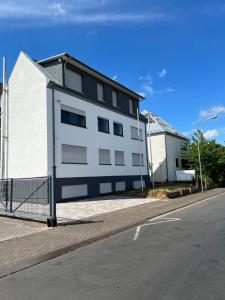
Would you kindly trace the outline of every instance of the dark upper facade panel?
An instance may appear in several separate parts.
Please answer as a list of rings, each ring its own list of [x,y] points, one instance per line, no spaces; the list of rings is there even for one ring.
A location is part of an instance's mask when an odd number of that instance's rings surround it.
[[[104,75],[75,59],[70,57],[68,54],[64,54],[38,62],[39,64],[47,70],[51,74],[52,74],[61,85],[72,90],[93,101],[122,113],[135,117],[139,103],[142,97],[120,84],[112,80]]]

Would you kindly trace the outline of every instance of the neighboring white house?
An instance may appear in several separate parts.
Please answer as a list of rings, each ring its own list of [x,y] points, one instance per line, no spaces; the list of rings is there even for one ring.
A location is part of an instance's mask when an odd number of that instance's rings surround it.
[[[150,112],[151,113],[144,114],[148,121],[147,128],[148,158],[149,156],[149,166],[151,181],[158,182],[158,183],[173,182],[177,180],[176,171],[180,170],[187,169],[187,158],[186,158],[189,141],[188,138],[181,134],[168,123],[161,118],[155,114]]]
[[[148,184],[149,180],[147,158],[147,152],[145,118],[140,115],[140,142],[139,139],[137,117],[137,108],[142,97],[129,89],[105,76],[97,71],[65,53],[37,62],[21,51],[8,82],[8,97],[9,109],[8,117],[7,178],[19,178],[49,176],[53,176],[55,184],[55,193],[56,201],[84,197],[92,197],[113,192],[141,187],[140,176],[142,174],[144,186]]]

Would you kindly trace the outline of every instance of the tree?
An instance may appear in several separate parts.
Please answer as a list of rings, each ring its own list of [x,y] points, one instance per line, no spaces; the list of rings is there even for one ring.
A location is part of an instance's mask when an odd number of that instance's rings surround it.
[[[204,136],[202,132],[198,129],[194,134],[191,139],[191,141],[188,152],[188,163],[190,168],[196,170],[198,177],[200,176],[199,164],[198,155],[198,141],[199,143],[199,147],[201,156],[201,160],[202,170],[203,177],[216,183],[225,183],[225,148],[223,145],[219,144],[214,140],[208,141]]]

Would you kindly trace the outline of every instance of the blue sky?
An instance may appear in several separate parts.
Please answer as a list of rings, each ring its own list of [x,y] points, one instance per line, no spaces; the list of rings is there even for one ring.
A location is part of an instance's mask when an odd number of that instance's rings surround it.
[[[4,1],[0,0],[0,36],[1,42],[0,57],[7,55],[10,73],[20,50],[27,52],[30,56],[36,59],[42,59],[63,52],[69,52],[74,56],[134,90],[145,95],[146,99],[142,103],[141,108],[150,110],[164,118],[180,131],[189,134],[198,126],[203,130],[208,138],[216,138],[218,142],[224,143],[225,137],[225,1],[217,0],[212,1],[146,0],[64,0],[60,1],[40,0],[36,2],[25,0],[16,1],[12,0]],[[216,113],[220,118],[199,124],[204,120]]]

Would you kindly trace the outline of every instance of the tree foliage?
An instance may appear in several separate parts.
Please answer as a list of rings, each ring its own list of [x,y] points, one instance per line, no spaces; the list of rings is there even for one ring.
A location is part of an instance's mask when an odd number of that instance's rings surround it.
[[[219,144],[214,140],[209,141],[204,137],[202,132],[198,129],[194,134],[191,139],[191,140],[188,152],[188,163],[190,168],[196,170],[198,177],[200,173],[199,167],[198,150],[198,141],[199,143],[199,148],[201,157],[202,173],[204,178],[208,178],[215,183],[225,183],[225,148],[223,145]]]

